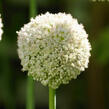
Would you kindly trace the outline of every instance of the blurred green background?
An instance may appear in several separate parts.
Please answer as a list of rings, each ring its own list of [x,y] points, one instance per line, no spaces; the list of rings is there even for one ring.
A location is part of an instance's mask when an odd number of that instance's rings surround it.
[[[48,11],[52,13],[56,13],[61,12],[71,13],[73,17],[77,18],[85,27],[86,30],[89,35],[89,39],[91,43],[93,49],[91,53],[92,55],[90,59],[89,68],[79,76],[77,80],[73,80],[67,85],[62,85],[57,91],[57,109],[109,109],[109,2],[106,1],[102,2],[93,2],[90,0],[37,0],[37,10],[38,14],[47,12]],[[4,25],[4,33],[2,39],[0,43],[0,109],[25,109],[26,104],[26,90],[27,76],[27,72],[22,72],[21,70],[22,66],[20,65],[20,61],[17,54],[17,36],[16,31],[20,30],[20,29],[24,24],[29,22],[29,0],[0,0],[0,12],[2,15],[2,17]],[[35,94],[36,109],[48,109],[48,87],[45,87],[36,81]]]

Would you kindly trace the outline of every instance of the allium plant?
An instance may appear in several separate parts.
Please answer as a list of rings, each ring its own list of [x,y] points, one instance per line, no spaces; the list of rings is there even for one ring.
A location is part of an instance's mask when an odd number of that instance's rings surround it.
[[[0,14],[0,41],[2,38],[3,31],[2,28],[3,26],[1,16]]]
[[[78,23],[76,19],[72,18],[70,14],[61,13],[55,14],[45,13],[47,14],[37,16],[35,19],[31,19],[30,23],[26,24],[18,33],[18,48],[19,58],[21,59],[21,63],[23,67],[23,71],[28,71],[28,75],[32,76],[34,80],[40,81],[43,85],[47,85],[52,88],[54,89],[58,88],[61,84],[67,84],[72,79],[76,79],[76,77],[81,73],[79,72],[84,71],[85,68],[87,68],[89,60],[90,52],[90,48],[91,50],[90,44],[87,38],[88,36],[85,31],[82,25]]]
[[[39,81],[45,86],[47,86],[53,89],[57,89],[61,84],[68,84],[71,79],[76,79],[80,72],[85,70],[88,66],[89,59],[90,55],[91,46],[88,40],[88,36],[83,27],[82,24],[78,24],[78,21],[71,16],[70,14],[61,13],[55,14],[48,13],[37,16],[34,20],[33,17],[30,22],[22,27],[20,31],[16,33],[18,33],[18,50],[19,58],[21,59],[21,63],[23,67],[23,71],[28,71],[28,75],[33,77],[33,79]]]

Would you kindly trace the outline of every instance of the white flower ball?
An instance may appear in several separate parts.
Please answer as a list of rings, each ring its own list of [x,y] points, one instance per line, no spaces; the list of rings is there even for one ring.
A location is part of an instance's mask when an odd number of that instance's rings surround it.
[[[82,25],[78,24],[77,20],[73,18],[70,14],[61,13],[55,14],[48,13],[44,14],[38,16],[37,15],[35,19],[31,19],[31,21],[22,28],[21,29],[18,33],[18,53],[20,60],[21,58],[21,63],[23,67],[23,71],[28,71],[28,75],[33,77],[34,80],[40,81],[43,85],[47,85],[52,88],[54,89],[58,88],[61,84],[68,84],[71,79],[76,79],[80,72],[85,70],[88,66],[89,59],[90,55],[91,46],[88,40],[88,36],[85,31]]]
[[[2,28],[3,26],[1,16],[0,14],[0,41],[2,38],[3,31]]]

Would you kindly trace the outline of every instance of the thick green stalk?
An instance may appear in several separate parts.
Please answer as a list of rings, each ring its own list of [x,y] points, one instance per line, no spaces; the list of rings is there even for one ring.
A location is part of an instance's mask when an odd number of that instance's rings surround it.
[[[27,102],[26,109],[35,109],[35,98],[34,91],[35,93],[34,83],[33,79],[30,77],[28,77],[27,82]]]
[[[37,13],[37,9],[36,0],[30,0],[30,9],[29,7],[30,11],[30,18],[33,17],[35,17]]]
[[[50,88],[49,89],[49,109],[56,109],[56,91],[54,89]]]
[[[27,102],[26,109],[35,109],[35,85],[33,79],[30,77],[28,77],[27,82]],[[30,8],[30,13],[29,14],[30,18],[33,17],[35,17],[37,12],[36,11],[36,0],[30,0],[30,6],[29,10]]]

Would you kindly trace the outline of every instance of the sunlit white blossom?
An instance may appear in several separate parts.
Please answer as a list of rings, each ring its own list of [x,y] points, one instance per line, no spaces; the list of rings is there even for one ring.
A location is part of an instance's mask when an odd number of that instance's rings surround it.
[[[2,38],[3,31],[2,28],[3,26],[1,16],[0,14],[0,41]]]
[[[89,42],[87,38],[88,38],[88,36],[84,29],[84,27],[80,24],[78,24],[77,20],[73,18],[70,14],[61,13],[55,14],[48,13],[44,14],[38,16],[37,15],[35,19],[32,18],[30,22],[22,27],[20,31],[18,33],[18,53],[19,57],[21,60],[21,64],[23,67],[23,71],[28,71],[28,75],[33,77],[34,80],[40,81],[43,85],[47,85],[52,88],[56,89],[57,88],[62,84],[68,84],[71,79],[76,79],[80,72],[86,70],[84,69],[88,67],[88,65],[90,54],[91,47]]]

